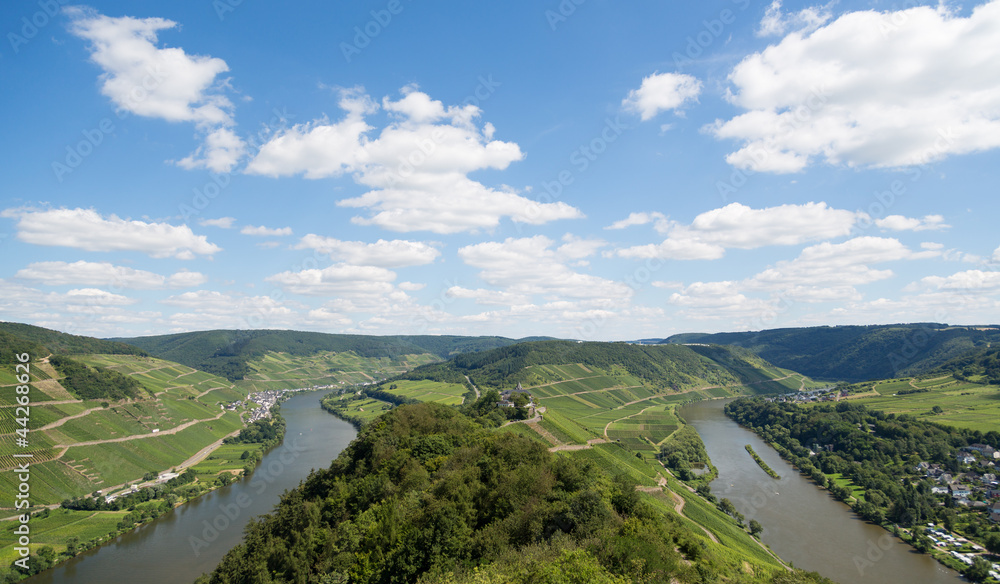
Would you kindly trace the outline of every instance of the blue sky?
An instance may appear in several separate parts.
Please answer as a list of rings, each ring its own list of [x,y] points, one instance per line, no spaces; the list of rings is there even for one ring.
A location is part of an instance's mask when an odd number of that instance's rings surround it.
[[[83,5],[41,0],[0,6],[4,178],[0,203],[0,318],[95,336],[127,336],[220,328],[273,328],[377,334],[549,335],[598,341],[658,337],[680,332],[927,321],[973,324],[1000,323],[1000,237],[996,233],[1000,122],[1000,3],[784,2],[718,1],[689,4],[587,0],[489,3],[413,1],[268,3],[232,0],[166,3],[101,1]]]

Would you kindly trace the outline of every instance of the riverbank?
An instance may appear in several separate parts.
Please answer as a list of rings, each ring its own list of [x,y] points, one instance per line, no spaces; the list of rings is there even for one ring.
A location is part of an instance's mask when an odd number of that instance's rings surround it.
[[[928,556],[913,553],[910,546],[893,537],[877,526],[858,521],[850,509],[801,475],[764,441],[726,416],[722,411],[727,401],[698,401],[682,407],[680,413],[688,423],[696,428],[719,475],[710,485],[712,493],[719,498],[728,498],[747,521],[756,520],[764,527],[759,539],[782,558],[796,567],[816,572],[839,582],[863,581],[869,584],[895,584],[902,581],[918,584],[957,584],[964,581],[953,571],[945,569]],[[746,455],[745,444],[750,444],[764,461],[783,478],[779,481],[762,474],[758,464]]]
[[[268,451],[247,477],[237,478],[229,486],[213,489],[146,524],[107,540],[102,546],[92,549],[22,582],[26,584],[104,584],[118,580],[127,574],[143,574],[143,584],[172,584],[192,581],[215,567],[226,552],[240,541],[243,528],[252,517],[270,512],[284,491],[295,488],[314,468],[324,468],[357,434],[350,425],[319,410],[317,392],[296,395],[282,404],[280,411],[286,422],[286,433],[282,443]]]
[[[179,507],[251,474],[267,452],[283,441],[286,423],[279,413],[279,403],[287,398],[273,401],[266,418],[254,411],[255,421],[206,447],[177,466],[164,473],[148,473],[140,479],[95,492],[87,496],[64,500],[59,507],[46,507],[31,514],[28,523],[31,537],[30,556],[22,557],[12,543],[0,549],[0,582],[16,582],[53,568],[153,522]],[[0,536],[5,541],[16,541],[20,521],[13,520],[0,528]]]

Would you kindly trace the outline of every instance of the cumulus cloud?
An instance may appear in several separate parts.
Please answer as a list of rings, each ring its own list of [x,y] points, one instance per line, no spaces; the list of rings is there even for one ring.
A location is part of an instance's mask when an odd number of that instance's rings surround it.
[[[901,167],[923,164],[949,156],[992,149],[1000,145],[1000,44],[994,42],[1000,22],[1000,1],[994,0],[975,7],[969,16],[959,16],[942,7],[921,6],[890,12],[862,11],[846,13],[806,35],[794,31],[779,42],[742,60],[730,74],[729,101],[748,111],[729,120],[717,120],[703,129],[717,138],[743,142],[743,147],[727,156],[727,161],[737,167],[777,173],[797,172],[818,161],[851,167]]]
[[[113,288],[150,289],[159,289],[167,287],[187,287],[200,285],[208,280],[202,273],[187,271],[180,271],[168,277],[148,271],[114,265],[107,262],[89,262],[81,260],[70,263],[60,261],[38,262],[30,264],[16,273],[15,278],[51,286],[75,285],[80,286],[101,286]]]
[[[672,223],[662,226],[669,236],[662,243],[636,246],[617,250],[616,254],[622,257],[673,259],[682,260],[715,259],[723,257],[727,248],[751,249],[772,245],[797,245],[805,242],[833,238],[848,235],[856,221],[863,216],[855,212],[831,208],[825,202],[800,204],[791,204],[759,209],[736,203],[702,213],[695,217],[690,225]]]
[[[105,218],[95,210],[78,208],[72,209],[61,208],[46,210],[20,209],[7,209],[0,216],[17,218],[17,236],[21,241],[37,245],[70,247],[90,251],[138,251],[156,258],[192,259],[197,255],[211,256],[222,249],[208,242],[205,236],[195,235],[187,225],[176,226],[164,223],[138,221],[122,219],[113,214]]]
[[[657,72],[644,78],[639,89],[631,90],[628,95],[622,102],[622,106],[625,110],[639,114],[643,121],[649,120],[661,112],[680,109],[689,102],[697,100],[702,88],[702,83],[691,75],[676,73],[661,73]]]
[[[292,235],[292,230],[290,227],[276,228],[270,228],[263,226],[248,226],[243,227],[240,231],[241,234],[255,236],[288,236]]]
[[[230,172],[247,153],[247,148],[244,140],[228,128],[219,128],[208,134],[203,145],[190,155],[178,161],[177,164],[183,168],[188,169],[204,168],[217,173]]]
[[[466,176],[473,171],[488,169],[503,170],[524,156],[517,144],[495,140],[493,124],[475,125],[481,111],[473,105],[447,106],[412,87],[406,87],[400,100],[383,99],[381,106],[392,118],[376,137],[368,136],[373,127],[364,120],[380,106],[359,88],[341,91],[340,106],[347,113],[338,123],[323,119],[293,127],[275,135],[247,166],[247,173],[274,176],[300,175],[315,179],[351,173],[355,182],[371,189],[359,196],[339,201],[339,206],[369,210],[369,215],[352,217],[352,222],[402,232],[424,230],[445,234],[495,228],[504,216],[521,223],[540,224],[559,219],[583,217],[581,211],[563,202],[541,203],[525,198],[510,186],[489,187]]]
[[[371,244],[359,241],[344,241],[330,237],[308,234],[302,238],[295,249],[312,249],[328,255],[335,261],[356,265],[365,265],[389,268],[423,265],[433,263],[440,254],[439,250],[425,243],[405,240],[394,240],[388,241],[381,239]]]
[[[91,60],[102,69],[101,91],[122,111],[141,116],[161,119],[172,122],[191,122],[207,135],[204,144],[194,153],[178,162],[184,168],[206,168],[218,172],[229,172],[245,152],[244,141],[226,127],[233,125],[232,113],[233,105],[225,94],[226,81],[218,77],[228,71],[228,65],[221,59],[208,56],[190,55],[180,48],[161,48],[157,46],[159,32],[176,28],[177,22],[161,18],[108,17],[88,8],[71,7],[64,9],[71,19],[70,30],[74,35],[90,42]]]

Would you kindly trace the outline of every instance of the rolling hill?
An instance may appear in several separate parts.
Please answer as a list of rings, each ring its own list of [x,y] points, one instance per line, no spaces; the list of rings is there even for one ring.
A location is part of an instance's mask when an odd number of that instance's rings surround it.
[[[765,330],[755,332],[707,333],[685,333],[662,339],[664,343],[679,344],[704,343],[739,346],[750,349],[766,360],[778,366],[794,370],[816,379],[854,382],[923,374],[978,349],[1000,341],[1000,326],[952,326],[934,323],[860,326],[830,326]]]
[[[249,363],[274,353],[281,353],[294,357],[310,357],[320,353],[339,354],[348,352],[365,359],[395,359],[408,356],[430,356],[435,360],[444,360],[456,354],[506,346],[534,338],[517,340],[500,337],[424,336],[380,336],[348,335],[278,330],[214,330],[209,331],[131,338],[121,338],[117,340],[142,349],[152,355],[222,376],[232,381],[242,380],[255,371]]]

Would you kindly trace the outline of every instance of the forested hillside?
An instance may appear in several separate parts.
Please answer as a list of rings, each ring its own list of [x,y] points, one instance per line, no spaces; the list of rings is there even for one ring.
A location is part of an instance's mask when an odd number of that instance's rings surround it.
[[[398,357],[403,355],[432,354],[443,360],[457,353],[490,349],[516,343],[521,341],[499,337],[423,336],[375,336],[330,334],[296,331],[262,330],[216,330],[168,335],[118,339],[143,349],[156,357],[174,361],[236,381],[243,378],[251,372],[247,362],[271,352],[284,353],[294,356],[307,356],[322,352],[352,352],[363,358]]]
[[[766,360],[781,367],[795,370],[816,379],[846,381],[853,382],[923,374],[974,350],[1000,341],[1000,326],[975,327],[955,326],[935,323],[914,324],[793,328],[758,331],[708,334],[690,333],[671,336],[663,341],[670,343],[707,343],[745,347],[752,350]]]
[[[818,576],[795,572],[740,555],[706,540],[673,511],[654,504],[652,497],[636,491],[635,483],[623,476],[613,477],[589,461],[550,453],[541,443],[508,433],[490,432],[455,410],[435,403],[398,407],[364,430],[328,469],[312,473],[300,488],[285,495],[275,512],[249,524],[242,543],[230,551],[212,574],[199,579],[199,584],[323,582],[457,584],[575,583],[588,584],[731,582],[828,582]]]
[[[148,354],[141,349],[125,343],[69,334],[26,324],[7,322],[0,322],[0,363],[15,362],[10,360],[15,353],[28,352],[35,358],[45,357],[48,353],[61,354],[99,354],[142,355]]]

